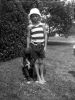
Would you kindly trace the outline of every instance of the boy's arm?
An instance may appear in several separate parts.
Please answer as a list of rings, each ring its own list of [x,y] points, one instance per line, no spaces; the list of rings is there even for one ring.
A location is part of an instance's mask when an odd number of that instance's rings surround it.
[[[29,48],[30,40],[30,28],[28,26],[28,30],[27,39],[27,48]]]
[[[47,45],[47,33],[45,25],[44,24],[44,28],[45,40],[45,46],[44,49],[46,53]]]

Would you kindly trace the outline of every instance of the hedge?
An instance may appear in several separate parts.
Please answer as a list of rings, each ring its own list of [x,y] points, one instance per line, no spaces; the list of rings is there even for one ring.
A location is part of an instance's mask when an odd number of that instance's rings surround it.
[[[13,0],[8,0],[10,1],[4,0],[2,0],[2,4],[1,5],[2,9],[0,23],[1,28],[0,41],[0,61],[4,61],[17,57],[22,55],[21,52],[23,49],[24,48],[26,47],[26,39],[27,29],[28,21],[27,14],[20,11],[17,6],[16,3],[13,2]]]

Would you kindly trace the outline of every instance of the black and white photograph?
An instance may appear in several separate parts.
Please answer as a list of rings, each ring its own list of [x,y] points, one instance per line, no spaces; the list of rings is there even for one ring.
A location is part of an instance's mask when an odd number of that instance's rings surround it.
[[[75,100],[75,0],[0,0],[0,30],[1,28],[0,37],[0,100]]]

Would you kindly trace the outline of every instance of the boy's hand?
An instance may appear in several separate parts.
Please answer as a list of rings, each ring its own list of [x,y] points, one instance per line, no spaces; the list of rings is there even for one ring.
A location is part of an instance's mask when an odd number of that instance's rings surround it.
[[[44,51],[46,52],[46,47],[44,47]]]

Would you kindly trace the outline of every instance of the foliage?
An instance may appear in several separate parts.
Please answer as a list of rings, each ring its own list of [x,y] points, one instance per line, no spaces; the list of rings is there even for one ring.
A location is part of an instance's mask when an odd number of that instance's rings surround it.
[[[43,7],[47,7],[47,12],[51,14],[51,17],[47,19],[47,22],[50,27],[50,35],[55,35],[55,33],[67,35],[69,32],[70,27],[71,29],[72,23],[72,19],[70,5],[66,5],[65,7],[64,3],[60,2],[52,2],[48,0],[47,2],[44,0],[43,2],[42,0],[43,6]],[[41,10],[43,9],[42,7]]]
[[[27,14],[20,11],[20,9],[18,9],[16,4],[12,1],[2,0],[2,11],[0,23],[1,27],[0,40],[0,61],[2,60],[4,61],[8,59],[15,58],[13,57],[21,56],[21,53],[20,53],[25,46],[26,45],[26,41],[27,25],[28,23]]]
[[[24,2],[22,2],[23,7],[27,14],[28,12],[29,14],[30,9],[34,7],[38,8],[38,4],[39,5],[37,1],[38,0],[24,0]]]
[[[69,31],[67,31],[71,28],[72,24],[72,21],[70,13],[70,9],[68,5],[66,6],[65,6],[59,2],[58,3],[54,3],[49,6],[49,12],[51,13],[52,17],[52,18],[48,20],[48,23],[50,27],[53,26],[58,30],[56,31],[58,34],[62,34],[61,33],[65,35],[69,33]],[[49,20],[50,20],[50,21],[49,22]]]

